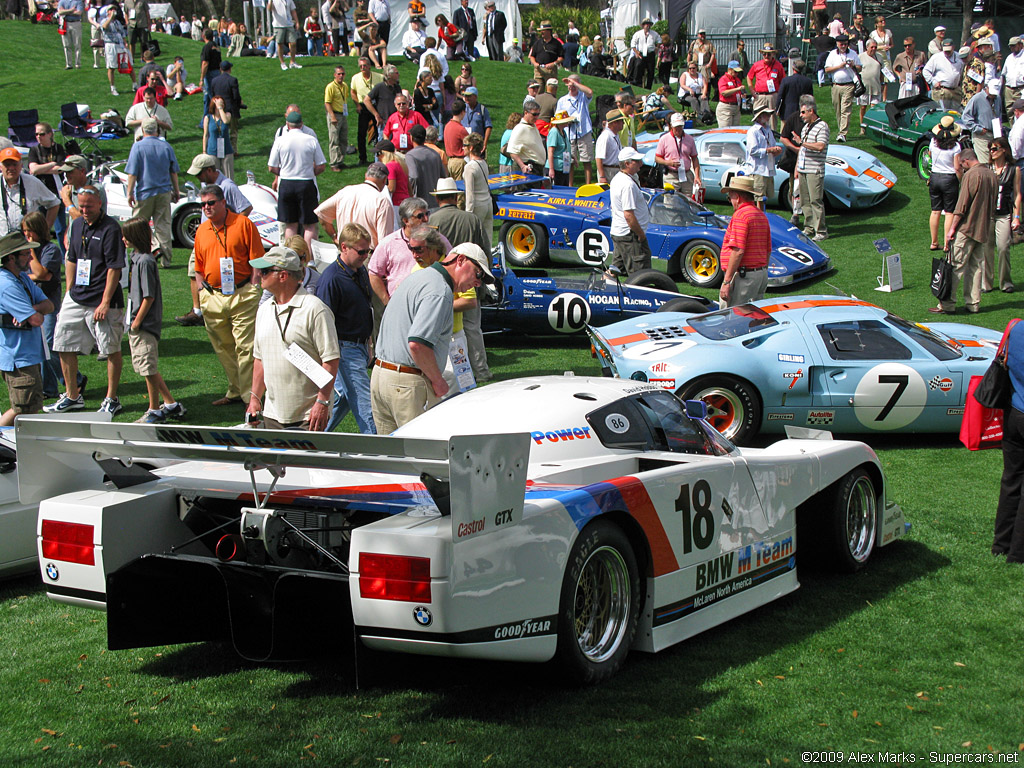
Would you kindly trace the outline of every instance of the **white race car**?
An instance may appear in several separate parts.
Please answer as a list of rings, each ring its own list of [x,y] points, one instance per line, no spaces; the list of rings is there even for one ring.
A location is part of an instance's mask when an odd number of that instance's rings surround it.
[[[527,378],[497,383],[448,400],[388,436],[70,422],[25,416],[18,423],[18,445],[25,462],[45,461],[52,470],[22,477],[22,499],[40,501],[38,540],[42,578],[52,599],[106,610],[110,649],[229,639],[241,656],[256,660],[296,658],[339,648],[340,639],[354,636],[373,649],[457,657],[542,662],[558,656],[561,668],[579,682],[600,681],[619,669],[630,649],[655,652],[797,589],[797,548],[850,572],[907,531],[901,508],[887,500],[882,469],[869,446],[805,429],[764,449],[737,449],[705,423],[703,402],[685,403],[658,387],[633,381],[565,376]],[[97,459],[115,486],[82,487],[69,475]],[[150,473],[133,466],[119,471],[110,457],[188,459]]]
[[[257,226],[265,249],[279,244],[281,231],[277,216],[277,195],[271,188],[256,182],[252,172],[247,172],[247,183],[238,187],[254,207],[248,217]],[[123,169],[125,160],[100,165],[90,172],[91,183],[101,186],[107,198],[107,214],[122,222],[132,217],[132,209],[127,200],[127,175]],[[201,221],[201,212],[197,186],[191,182],[182,184],[182,195],[177,202],[171,205],[172,232],[175,246],[192,249],[196,231]]]

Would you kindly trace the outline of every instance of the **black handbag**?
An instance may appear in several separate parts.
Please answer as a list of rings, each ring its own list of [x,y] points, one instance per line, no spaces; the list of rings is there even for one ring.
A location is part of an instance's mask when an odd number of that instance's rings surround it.
[[[950,259],[951,254],[949,250],[941,257],[932,258],[932,266],[931,289],[934,296],[941,301],[946,301],[950,299],[952,293],[953,273],[953,268]]]
[[[857,73],[854,74],[855,79],[853,91],[852,93],[854,98],[858,98],[862,96],[866,93],[866,88],[863,83],[861,76]]]
[[[1010,409],[1013,392],[1013,388],[1006,363],[1006,346],[1011,329],[1018,323],[1018,318],[1009,322],[1004,333],[995,357],[974,392],[975,400],[984,407],[992,409],[1005,410]]]

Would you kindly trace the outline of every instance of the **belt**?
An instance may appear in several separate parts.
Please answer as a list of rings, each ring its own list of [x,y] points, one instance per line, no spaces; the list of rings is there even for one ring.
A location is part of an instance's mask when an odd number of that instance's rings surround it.
[[[338,338],[339,341],[344,341],[357,344],[366,344],[368,340],[367,337],[357,337],[349,335],[340,335],[339,333]]]
[[[203,288],[212,293],[212,292],[219,293],[223,294],[222,290],[209,284],[209,283],[203,280]],[[249,283],[251,278],[247,278],[240,282],[235,285],[236,290],[244,287]]]
[[[741,266],[738,270],[740,277],[745,277],[747,273],[757,271],[762,271],[766,269],[766,266],[756,267],[747,267]]]
[[[852,87],[856,84],[852,82],[846,83],[836,83],[834,81],[832,85],[836,87],[848,86]]]
[[[374,365],[385,369],[408,374],[423,375],[421,370],[415,367],[395,364],[378,359],[375,359]]]
[[[604,168],[618,168],[621,166],[618,164],[613,164],[603,163]]]

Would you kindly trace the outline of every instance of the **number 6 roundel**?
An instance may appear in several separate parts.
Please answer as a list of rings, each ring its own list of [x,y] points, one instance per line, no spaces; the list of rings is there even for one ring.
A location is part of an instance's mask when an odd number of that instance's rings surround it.
[[[922,376],[911,367],[898,363],[883,363],[870,368],[857,384],[853,399],[854,411],[859,422],[865,427],[872,430],[892,430],[907,426],[918,418],[926,405],[928,388]]]

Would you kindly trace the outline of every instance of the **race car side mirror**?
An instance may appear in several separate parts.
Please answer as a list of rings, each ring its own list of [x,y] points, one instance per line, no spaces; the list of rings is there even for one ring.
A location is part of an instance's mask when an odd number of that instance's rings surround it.
[[[686,413],[689,418],[699,420],[705,420],[707,417],[707,404],[702,400],[686,400],[685,403]]]

